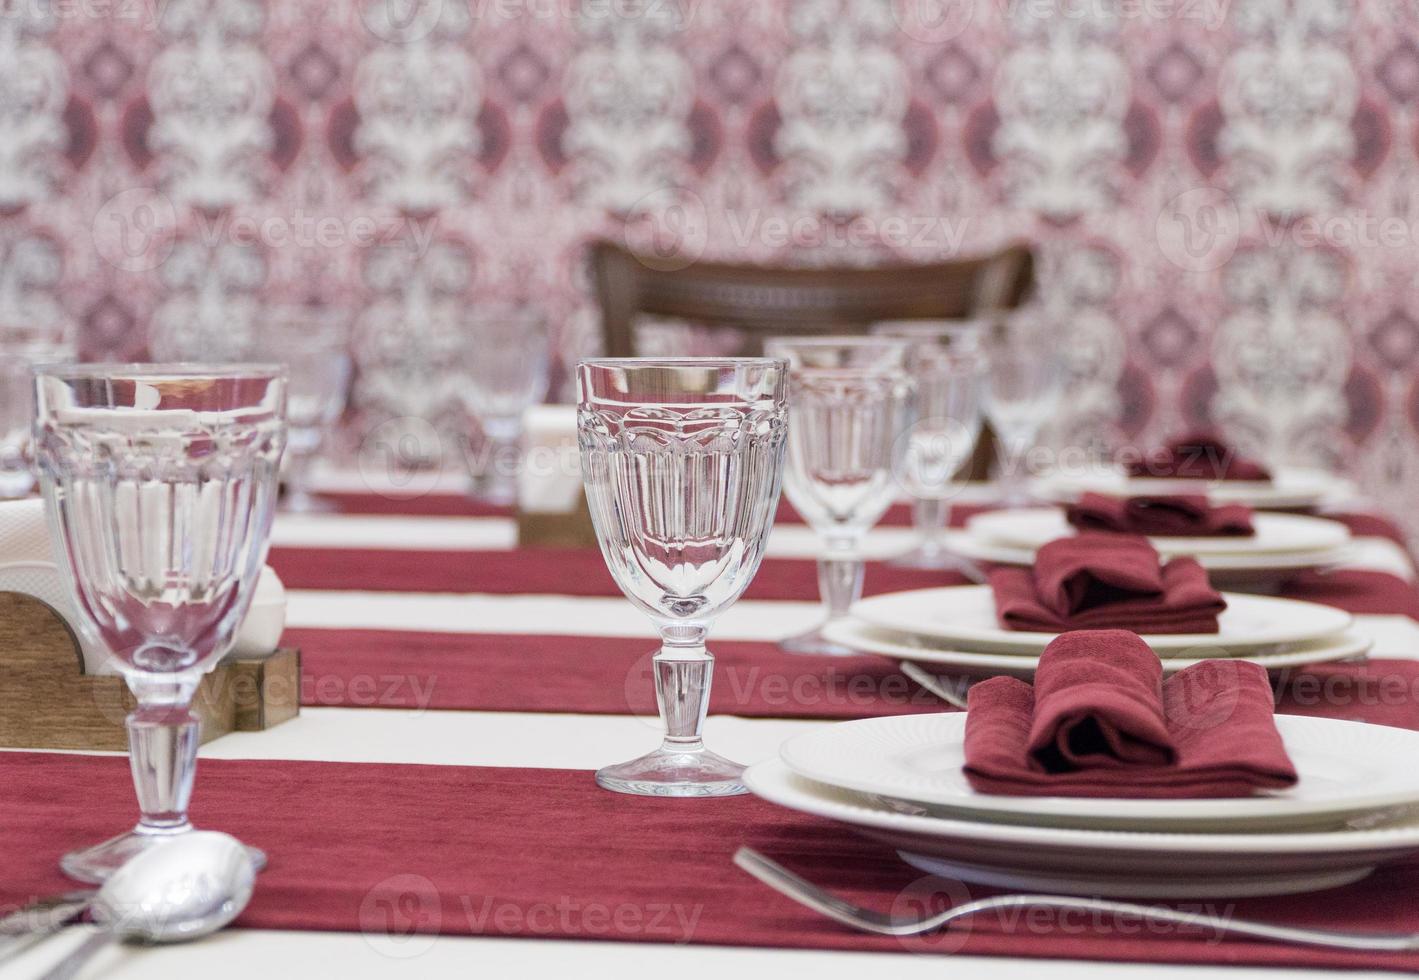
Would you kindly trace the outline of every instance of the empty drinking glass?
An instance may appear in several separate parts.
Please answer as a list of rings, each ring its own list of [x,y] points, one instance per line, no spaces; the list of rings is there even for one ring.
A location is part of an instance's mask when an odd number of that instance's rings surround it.
[[[334,509],[311,492],[311,470],[331,430],[346,408],[353,365],[343,314],[337,310],[300,307],[275,318],[259,333],[260,357],[282,364],[287,370],[287,408],[288,438],[284,471],[286,492],[281,502],[285,510],[297,513],[316,513]]]
[[[789,432],[784,491],[794,507],[816,531],[825,551],[818,561],[819,586],[826,613],[825,625],[845,616],[862,591],[864,566],[860,551],[861,540],[892,503],[898,486],[893,474],[899,470],[913,387],[908,370],[909,342],[891,338],[774,338],[765,343],[766,354],[787,359],[790,367]],[[855,652],[822,636],[822,626],[779,643],[784,650],[795,653],[846,655]]]
[[[579,441],[588,503],[604,558],[622,591],[658,628],[663,644],[653,661],[657,700],[666,732],[662,746],[646,756],[597,771],[597,784],[618,792],[658,796],[721,796],[744,793],[742,766],[705,749],[701,735],[711,685],[713,658],[704,647],[710,623],[742,594],[760,565],[779,496],[785,440],[785,372],[783,362],[765,358],[690,358],[661,360],[628,358],[582,361],[577,368]]]
[[[469,413],[476,419],[484,437],[479,445],[469,440],[468,461],[477,496],[494,503],[515,503],[525,409],[543,399],[548,388],[550,352],[547,325],[540,315],[526,308],[506,306],[480,309],[471,315],[465,351],[466,386],[464,396]]]
[[[29,452],[32,424],[32,393],[31,362],[24,356],[0,352],[0,499],[13,499],[27,496],[36,483]]]
[[[901,483],[914,499],[913,524],[920,542],[913,550],[888,562],[899,567],[941,569],[956,568],[961,563],[945,546],[944,531],[949,522],[951,497],[959,485],[955,476],[971,456],[981,430],[981,394],[984,377],[984,360],[979,351],[978,333],[984,324],[965,321],[958,323],[930,322],[880,325],[873,334],[907,340],[913,345],[908,364],[917,389],[900,472]]]
[[[27,496],[36,485],[31,447],[33,421],[33,388],[32,369],[35,364],[66,363],[74,360],[74,347],[61,327],[22,326],[6,324],[0,326],[0,499],[13,499]]]
[[[1022,338],[998,339],[987,347],[988,367],[984,401],[986,414],[1000,441],[1002,452],[998,462],[999,496],[1006,507],[1021,506],[1027,502],[1028,467],[1027,458],[1038,438],[1040,430],[1057,408],[1062,380],[1062,367],[1051,345],[1045,342],[1028,343]]]
[[[284,442],[285,381],[280,367],[175,365],[83,365],[40,367],[35,371],[36,449],[48,516],[75,605],[102,640],[138,703],[127,719],[131,766],[142,818],[132,831],[62,859],[63,871],[82,881],[100,882],[134,854],[192,829],[186,814],[194,777],[199,731],[189,705],[200,680],[226,649],[246,612],[266,554]]]

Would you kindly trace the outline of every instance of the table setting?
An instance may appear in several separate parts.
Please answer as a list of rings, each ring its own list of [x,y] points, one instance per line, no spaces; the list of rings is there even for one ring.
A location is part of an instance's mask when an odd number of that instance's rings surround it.
[[[1415,969],[1419,787],[1409,762],[1419,744],[1419,597],[1401,535],[1381,517],[1315,497],[1303,509],[1217,495],[1227,475],[1171,476],[1189,487],[1005,503],[1046,484],[972,485],[959,476],[990,399],[990,345],[959,344],[959,332],[897,330],[857,338],[770,338],[763,357],[591,358],[575,366],[576,405],[563,415],[539,407],[514,437],[508,400],[497,403],[499,439],[522,454],[575,439],[578,493],[522,481],[401,485],[299,463],[286,505],[279,494],[300,364],[32,364],[37,497],[16,501],[35,513],[3,536],[10,557],[42,552],[56,574],[48,603],[87,642],[85,666],[130,688],[127,756],[10,744],[0,756],[8,879],[0,885],[0,956],[63,977],[93,964],[200,962],[213,938],[339,933],[392,956],[402,942],[520,941],[556,957],[548,939],[681,946],[1201,964]],[[299,652],[298,718],[201,743],[192,697],[234,650],[274,644]],[[595,547],[530,543],[511,493],[541,514],[584,506]],[[1273,561],[1270,587],[1234,588],[1224,561],[1242,554]],[[317,455],[335,411],[306,408],[305,453]],[[1280,478],[1236,465],[1236,484]]]

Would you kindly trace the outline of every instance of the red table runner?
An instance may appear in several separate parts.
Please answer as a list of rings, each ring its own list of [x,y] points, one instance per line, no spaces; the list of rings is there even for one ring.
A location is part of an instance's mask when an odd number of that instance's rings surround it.
[[[614,581],[599,549],[526,549],[473,551],[293,548],[272,548],[267,559],[288,588],[436,593],[541,594],[617,597],[623,594]],[[818,599],[817,566],[813,559],[765,558],[743,598],[812,601]],[[953,573],[896,568],[880,562],[870,562],[865,579],[865,595],[963,583],[967,580]]]
[[[650,639],[356,630],[344,631],[288,629],[285,641],[302,649],[303,706],[630,714],[653,718],[657,714],[649,665],[657,644]],[[873,655],[843,658],[818,658],[784,654],[773,642],[711,641],[710,650],[717,656],[709,712],[747,717],[849,719],[943,710],[941,702],[901,675],[892,659]],[[1379,659],[1362,664],[1324,665],[1280,673],[1280,711],[1350,718],[1364,711],[1379,723],[1419,728],[1419,661]]]
[[[690,801],[630,797],[599,790],[585,771],[306,762],[203,760],[192,810],[198,825],[227,831],[267,851],[270,862],[238,927],[362,932],[375,948],[411,949],[412,934],[480,935],[870,951],[925,952],[1204,964],[1419,969],[1419,954],[1368,954],[1330,951],[1216,937],[1200,930],[1145,925],[1136,919],[1029,914],[1028,918],[984,916],[946,932],[909,940],[865,935],[830,922],[763,887],[730,864],[733,850],[747,843],[856,902],[880,909],[940,899],[959,902],[991,891],[923,877],[896,858],[890,849],[823,820],[792,813],[751,797]],[[56,868],[61,851],[105,838],[132,822],[135,807],[125,758],[6,752],[0,759],[3,876],[0,901],[9,905],[72,888]],[[1203,903],[1218,913],[1302,926],[1379,931],[1419,931],[1419,863],[1408,861],[1381,869],[1364,882],[1312,895]]]
[[[343,492],[324,492],[318,496],[333,505],[340,513],[366,515],[444,516],[467,517],[513,516],[515,508],[475,500],[465,495],[442,492],[414,496],[407,495]],[[909,526],[912,522],[912,506],[907,503],[898,503],[891,506],[879,523],[891,526]],[[803,522],[785,498],[780,498],[777,520],[798,523]],[[953,508],[952,523],[958,525],[970,514],[983,509],[977,505],[961,505]]]
[[[431,493],[418,496],[344,492],[327,492],[319,495],[343,514],[478,517],[514,516],[513,507],[485,503],[461,494]],[[1392,521],[1370,514],[1343,512],[1325,512],[1318,515],[1345,522],[1355,535],[1385,537],[1403,545],[1406,537]],[[898,503],[892,505],[878,523],[884,526],[910,526],[912,522],[912,504]],[[960,527],[969,516],[991,508],[977,503],[956,503],[951,510],[951,525]],[[780,498],[776,520],[789,523],[804,523],[786,498]]]

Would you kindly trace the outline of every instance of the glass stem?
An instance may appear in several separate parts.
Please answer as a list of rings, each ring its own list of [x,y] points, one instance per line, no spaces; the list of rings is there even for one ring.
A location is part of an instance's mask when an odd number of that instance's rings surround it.
[[[1028,475],[1026,471],[1026,458],[1031,442],[1030,438],[1002,439],[1002,457],[999,461],[1000,465],[1000,491],[1001,503],[1008,507],[1021,507],[1027,502]]]
[[[667,751],[679,753],[698,751],[703,748],[702,731],[707,711],[713,671],[714,659],[703,646],[707,628],[701,626],[662,627],[662,647],[653,660],[658,707],[666,732],[663,748]]]
[[[522,437],[518,421],[508,423],[490,423],[485,430],[487,441],[483,449],[485,453],[483,471],[480,475],[481,495],[492,503],[516,504],[518,491],[518,471],[520,463]]]
[[[950,502],[943,498],[917,498],[913,508],[913,525],[919,539],[922,551],[934,554],[943,550],[942,535],[948,525],[950,510]]]
[[[830,542],[827,555],[818,560],[818,574],[820,594],[827,612],[827,622],[834,622],[846,616],[851,606],[861,597],[863,586],[865,565],[853,546],[835,545]]]
[[[131,768],[141,813],[138,831],[161,834],[185,830],[188,826],[187,811],[194,781],[199,741],[199,722],[185,702],[181,704],[142,704],[127,717]]]
[[[307,509],[312,501],[310,489],[310,476],[314,453],[291,453],[289,457],[287,480],[287,508],[297,511]]]

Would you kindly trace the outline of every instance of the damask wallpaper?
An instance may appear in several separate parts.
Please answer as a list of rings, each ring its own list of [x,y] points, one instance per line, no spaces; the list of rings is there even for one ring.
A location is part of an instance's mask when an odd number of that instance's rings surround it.
[[[469,309],[491,298],[537,303],[550,317],[564,361],[598,346],[581,249],[588,237],[606,234],[684,258],[742,255],[822,264],[931,259],[1027,238],[1043,252],[1038,318],[1065,337],[1072,390],[1052,438],[1147,441],[1208,418],[1268,456],[1342,467],[1419,532],[1408,491],[1419,475],[1419,119],[1419,13],[1401,0],[262,0],[0,0],[0,321],[76,323],[87,356],[118,358],[239,341],[279,308],[309,303],[349,311],[359,351],[353,437],[391,417],[442,417],[458,387],[451,356]]]

